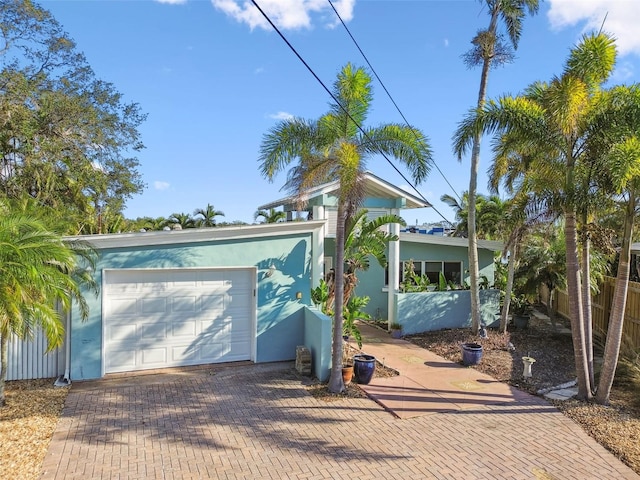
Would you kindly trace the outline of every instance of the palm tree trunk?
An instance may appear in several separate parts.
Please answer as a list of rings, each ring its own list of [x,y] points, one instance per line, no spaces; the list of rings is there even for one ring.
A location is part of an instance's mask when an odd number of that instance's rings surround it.
[[[575,210],[568,209],[565,213],[565,229],[567,276],[567,288],[569,300],[569,308],[577,379],[578,389],[577,399],[586,400],[591,399],[592,395],[589,379],[585,351],[585,340],[580,283],[580,273],[578,261],[577,242],[577,230]]]
[[[505,296],[500,321],[500,330],[503,334],[507,332],[507,323],[509,311],[515,273],[515,267],[518,243],[519,239],[520,238],[516,237],[511,250],[508,263],[508,270],[507,283],[505,287]]]
[[[5,391],[5,382],[7,370],[7,366],[8,334],[5,332],[0,332],[0,407],[6,406]]]
[[[585,338],[586,358],[590,385],[595,386],[594,369],[593,338],[592,313],[591,291],[590,268],[590,242],[589,233],[586,232],[582,246],[582,288],[583,316]],[[587,225],[586,220],[586,214],[583,217],[583,226],[586,230]]]
[[[627,205],[622,248],[621,248],[612,307],[609,319],[604,352],[604,361],[600,375],[598,387],[595,398],[597,403],[605,405],[609,403],[609,399],[619,355],[624,323],[630,266],[630,253],[635,207],[635,193],[632,188]]]
[[[344,291],[344,250],[346,221],[345,216],[345,209],[343,205],[339,203],[337,215],[335,255],[336,260],[335,269],[335,280],[334,313],[332,355],[332,361],[331,372],[328,386],[328,390],[333,393],[339,393],[344,391],[345,387],[342,375],[343,341],[343,325],[344,321],[343,317]]]
[[[468,197],[468,248],[470,284],[472,332],[478,334],[480,323],[479,272],[476,225],[476,199],[478,170],[479,165],[481,134],[478,132],[473,139]],[[489,73],[493,57],[493,51],[484,55],[477,105],[478,110],[483,109],[486,99],[486,95]],[[497,32],[497,22],[500,9],[499,1],[495,3],[492,13],[488,32],[495,37]]]

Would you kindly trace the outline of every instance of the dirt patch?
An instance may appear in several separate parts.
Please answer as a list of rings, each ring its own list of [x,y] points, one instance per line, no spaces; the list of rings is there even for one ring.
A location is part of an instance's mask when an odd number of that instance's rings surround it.
[[[535,394],[540,390],[552,387],[575,380],[575,368],[572,342],[570,334],[558,333],[548,324],[532,318],[527,329],[511,329],[504,334],[492,329],[487,329],[487,339],[472,334],[470,329],[450,329],[403,337],[407,340],[452,361],[462,364],[461,344],[466,343],[477,343],[483,346],[482,358],[479,364],[472,367],[489,375],[498,380]],[[535,359],[532,369],[532,377],[526,379],[523,377],[524,369],[523,356]]]

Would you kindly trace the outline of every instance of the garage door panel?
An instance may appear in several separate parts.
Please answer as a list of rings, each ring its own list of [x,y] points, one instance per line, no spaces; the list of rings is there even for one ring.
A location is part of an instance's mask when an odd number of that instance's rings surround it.
[[[171,321],[171,336],[174,338],[179,337],[183,341],[184,337],[191,338],[196,338],[196,331],[197,321],[193,320],[188,321]]]
[[[204,271],[198,272],[197,277],[200,283],[205,286],[215,286],[220,287],[232,284],[229,280],[229,271],[217,270],[206,270]]]
[[[168,299],[165,297],[159,297],[153,298],[142,298],[140,302],[140,309],[142,314],[165,313],[168,311]]]
[[[137,325],[126,324],[124,325],[111,325],[107,327],[106,331],[107,341],[112,342],[123,342],[131,340],[135,342],[137,339]]]
[[[105,307],[104,311],[105,331],[105,372],[113,372],[251,359],[254,278],[250,270],[197,269],[183,271],[173,270],[137,270],[107,271],[105,278]]]
[[[168,355],[167,348],[163,347],[156,347],[154,348],[149,348],[141,349],[139,353],[141,366],[144,368],[161,368],[165,366],[172,366],[168,361]]]
[[[224,309],[225,299],[226,295],[200,295],[200,312],[210,313],[215,312],[221,313]]]
[[[123,298],[116,298],[112,300],[110,313],[113,315],[136,315],[137,311],[137,297],[125,297]]]
[[[105,357],[105,370],[108,372],[116,372],[131,371],[136,369],[136,351],[132,349],[125,349],[121,350],[111,350]]]
[[[169,325],[167,322],[157,321],[159,322],[145,323],[141,323],[138,330],[139,332],[138,341],[146,341],[151,340],[162,341],[167,339],[169,335],[168,336]]]
[[[197,312],[197,298],[194,294],[190,296],[173,296],[171,304],[171,312]]]

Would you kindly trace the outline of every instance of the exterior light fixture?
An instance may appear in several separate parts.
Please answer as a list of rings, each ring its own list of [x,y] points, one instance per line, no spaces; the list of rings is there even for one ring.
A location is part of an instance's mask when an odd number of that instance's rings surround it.
[[[272,263],[265,274],[265,277],[270,277],[275,273],[276,269],[276,268]]]

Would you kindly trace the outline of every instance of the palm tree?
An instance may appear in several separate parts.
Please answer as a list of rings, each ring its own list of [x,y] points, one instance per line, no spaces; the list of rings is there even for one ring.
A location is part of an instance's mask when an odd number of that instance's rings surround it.
[[[498,33],[498,20],[502,19],[513,49],[517,48],[522,29],[522,21],[526,15],[527,11],[532,15],[536,14],[538,10],[539,0],[479,0],[487,6],[490,17],[489,27],[485,30],[479,31],[472,41],[473,49],[464,57],[465,61],[469,66],[481,64],[482,68],[478,98],[476,109],[481,110],[485,104],[487,83],[491,67],[511,60],[513,56],[508,45],[503,42],[501,37]],[[470,279],[472,326],[473,332],[477,333],[480,325],[479,274],[476,223],[476,201],[477,181],[480,151],[481,132],[477,131],[473,137],[473,143],[470,164],[470,176],[468,196],[468,246]]]
[[[595,398],[598,403],[608,404],[620,350],[626,305],[630,264],[630,251],[637,206],[640,194],[640,85],[629,87],[616,87],[604,93],[593,126],[594,135],[590,144],[590,151],[599,161],[600,180],[607,190],[623,200],[624,224],[616,281],[605,345],[603,365]]]
[[[407,225],[404,219],[399,216],[391,214],[383,215],[372,220],[367,219],[368,210],[362,208],[349,222],[345,230],[345,240],[344,253],[346,269],[343,276],[343,305],[347,305],[357,285],[357,274],[359,270],[365,271],[369,269],[371,256],[375,259],[382,268],[387,266],[386,250],[389,242],[398,240],[398,236],[387,232],[382,228],[386,225],[393,224]],[[330,311],[333,307],[335,292],[335,279],[333,274],[328,274],[327,279],[329,288],[326,305]]]
[[[589,130],[592,110],[598,89],[612,71],[616,55],[614,40],[604,34],[585,35],[580,43],[571,51],[563,75],[555,78],[548,84],[538,83],[531,86],[523,96],[506,96],[486,104],[483,109],[471,112],[458,128],[454,148],[460,159],[477,136],[483,133],[495,133],[499,136],[508,135],[512,141],[528,142],[527,153],[536,148],[537,153],[531,157],[531,166],[526,170],[536,184],[533,190],[553,208],[560,208],[564,216],[565,229],[567,281],[578,387],[578,396],[583,399],[591,398],[591,385],[588,372],[578,249],[577,224],[579,177],[583,163],[587,161],[584,146]]]
[[[343,293],[345,229],[358,210],[364,197],[363,176],[366,170],[366,159],[374,155],[391,156],[406,164],[417,184],[425,179],[430,167],[431,153],[426,137],[417,129],[406,125],[387,124],[376,127],[363,127],[372,100],[370,75],[363,69],[347,64],[340,71],[333,87],[330,111],[314,122],[298,118],[282,121],[264,136],[261,146],[261,173],[270,180],[293,161],[299,162],[288,172],[285,188],[297,194],[300,199],[306,190],[323,183],[338,181],[335,260],[335,292],[332,365],[328,389],[336,393],[344,390],[341,371],[342,363]]]
[[[268,211],[264,210],[257,210],[254,215],[254,220],[256,220],[262,216],[263,223],[277,223],[286,220],[286,212],[272,208]]]
[[[82,258],[92,263],[91,249],[83,243],[65,243],[60,236],[47,230],[41,221],[21,214],[3,212],[0,216],[0,406],[5,406],[5,385],[7,362],[7,349],[10,336],[15,335],[22,339],[32,338],[35,328],[42,328],[47,339],[49,351],[60,346],[64,337],[64,325],[56,308],[56,302],[67,312],[74,301],[79,305],[82,318],[88,318],[88,306],[81,293],[80,284],[87,282],[91,285],[89,270],[78,270]]]
[[[196,209],[193,214],[193,219],[197,228],[204,227],[215,227],[216,225],[215,216],[224,216],[225,214],[221,211],[215,210],[214,205],[208,204],[204,209]]]
[[[168,219],[168,223],[176,228],[178,225],[180,229],[195,228],[196,223],[192,216],[186,213],[173,213]]]
[[[441,201],[454,210],[454,212],[456,223],[452,236],[459,237],[468,237],[468,192],[464,192],[461,199],[460,199],[448,194],[443,194],[440,199]]]
[[[476,197],[476,237],[490,240],[500,237],[500,226],[504,217],[507,204],[497,195],[488,195],[478,194]],[[446,194],[441,195],[441,200],[454,209],[455,217],[458,222],[452,235],[460,237],[468,237],[468,214],[469,210],[468,201],[469,196],[468,192],[464,192],[460,202],[453,196]]]

